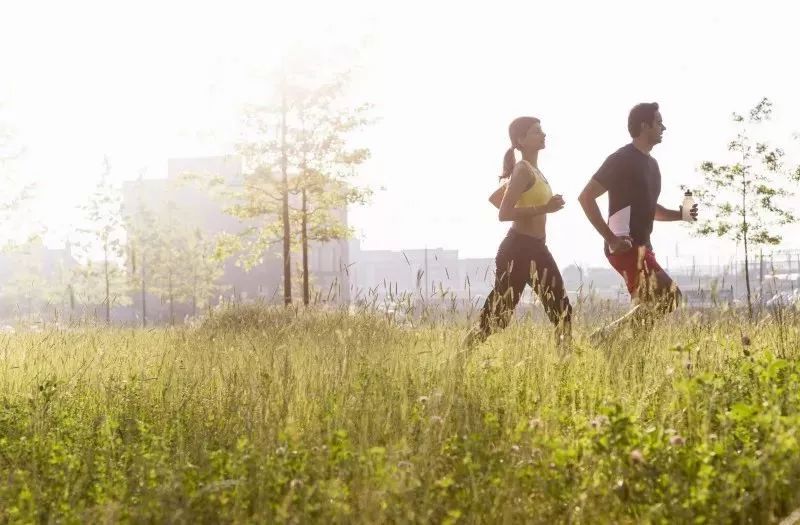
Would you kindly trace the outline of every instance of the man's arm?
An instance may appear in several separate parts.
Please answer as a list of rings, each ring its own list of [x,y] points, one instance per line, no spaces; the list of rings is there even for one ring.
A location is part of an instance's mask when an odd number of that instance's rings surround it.
[[[581,193],[578,199],[589,221],[605,240],[608,243],[610,252],[624,252],[632,247],[631,241],[627,238],[622,238],[615,235],[611,230],[605,221],[597,204],[596,199],[608,191],[601,184],[594,179],[590,179],[586,186]]]
[[[678,221],[682,220],[682,209],[672,210],[665,208],[659,204],[656,205],[655,220],[658,221]],[[697,220],[698,210],[697,204],[694,204],[690,210],[690,215],[693,220]]]
[[[673,210],[665,208],[659,204],[656,204],[655,219],[657,221],[680,221],[682,218],[680,210]]]

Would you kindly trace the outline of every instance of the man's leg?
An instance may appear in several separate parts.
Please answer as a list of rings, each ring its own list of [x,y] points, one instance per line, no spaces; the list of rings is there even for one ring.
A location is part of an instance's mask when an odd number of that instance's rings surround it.
[[[633,248],[637,252],[620,256],[609,256],[610,263],[624,276],[629,291],[636,302],[635,306],[624,315],[618,319],[596,331],[590,337],[594,339],[600,339],[614,335],[624,328],[629,327],[634,329],[641,328],[649,329],[657,318],[675,310],[680,305],[681,293],[676,284],[661,267],[656,260],[653,253],[644,246]],[[636,260],[630,259],[635,256]]]
[[[682,295],[680,290],[668,274],[656,263],[657,268],[651,272],[645,272],[640,281],[644,283],[640,288],[638,302],[640,306],[637,317],[639,326],[648,329],[652,328],[653,323],[659,318],[677,309],[681,302]]]

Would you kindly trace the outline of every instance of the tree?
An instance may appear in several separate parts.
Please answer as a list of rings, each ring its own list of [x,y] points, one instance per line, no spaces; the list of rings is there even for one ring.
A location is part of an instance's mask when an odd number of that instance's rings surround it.
[[[298,212],[302,256],[303,304],[309,305],[309,280],[308,257],[309,241],[323,242],[349,237],[353,231],[336,216],[336,212],[354,203],[364,203],[369,194],[368,190],[355,187],[347,180],[356,167],[369,158],[369,149],[351,147],[347,138],[371,122],[366,115],[370,108],[367,104],[353,108],[340,106],[340,100],[343,96],[346,77],[341,76],[329,83],[300,93],[296,101],[298,126],[294,138],[296,157],[295,162],[300,167],[294,190],[300,193],[300,208]]]
[[[206,237],[200,228],[190,226],[191,222],[180,216],[180,211],[173,202],[168,202],[165,219],[157,242],[152,270],[154,286],[169,304],[170,325],[175,323],[175,305],[180,304],[191,304],[193,317],[197,315],[197,309],[206,306],[211,298],[221,287],[217,282],[223,273],[222,261],[215,257],[216,241]]]
[[[110,313],[112,305],[127,303],[127,283],[121,263],[123,256],[123,242],[124,234],[121,197],[117,188],[112,185],[109,179],[110,165],[108,158],[105,158],[103,172],[96,187],[85,204],[81,206],[87,222],[86,226],[77,230],[83,240],[76,245],[83,256],[84,262],[78,270],[78,279],[82,281],[81,291],[85,300],[92,304],[103,303],[106,323],[110,323]],[[100,256],[99,264],[93,259],[96,255]]]
[[[195,316],[199,307],[204,307],[220,288],[216,281],[222,276],[222,261],[214,257],[216,242],[204,234],[200,228],[191,225],[197,221],[187,210],[180,208],[168,193],[163,203],[154,197],[145,204],[143,183],[140,177],[136,199],[126,219],[128,236],[128,256],[133,282],[140,290],[142,303],[142,318],[144,324],[146,317],[146,304],[147,290],[162,295],[162,301],[168,304],[170,324],[175,324],[176,305],[190,303]],[[159,203],[153,208],[153,202]]]
[[[787,182],[800,180],[800,167],[790,171],[784,164],[784,151],[753,137],[753,130],[772,117],[772,103],[765,97],[751,109],[747,117],[734,113],[732,117],[739,130],[736,136],[728,145],[728,150],[735,155],[735,162],[728,164],[718,164],[708,161],[703,162],[700,167],[704,179],[702,187],[696,192],[700,202],[713,210],[711,218],[699,222],[696,230],[699,235],[725,237],[743,243],[745,260],[744,267],[748,309],[748,314],[752,319],[752,305],[749,266],[751,249],[758,245],[778,245],[782,240],[778,227],[797,221],[796,216],[786,209],[783,200],[794,194],[785,188]]]
[[[0,293],[3,303],[14,307],[19,315],[25,314],[32,320],[45,313],[46,309],[50,307],[57,311],[58,307],[69,306],[69,286],[72,268],[69,250],[49,250],[40,239],[36,239],[19,246],[12,252],[4,255],[5,263],[12,271],[0,285]]]
[[[217,282],[223,274],[222,262],[215,257],[215,251],[216,243],[214,239],[208,239],[198,227],[184,236],[185,242],[185,260],[184,277],[181,289],[181,296],[189,300],[192,306],[192,317],[196,316],[198,309],[207,306],[211,298],[223,288]]]
[[[176,220],[176,204],[172,201],[168,201],[158,221],[158,228],[154,232],[150,261],[151,280],[154,290],[162,296],[162,301],[168,302],[170,324],[174,324],[175,318],[175,304],[181,300],[179,292],[184,264],[181,242],[180,222]]]
[[[21,257],[15,257],[14,271],[6,282],[2,283],[2,291],[3,301],[14,306],[17,313],[32,321],[36,315],[34,315],[48,298],[48,283],[43,274],[41,261],[19,253],[15,253]]]
[[[228,196],[236,202],[228,211],[233,215],[250,223],[247,228],[238,234],[238,240],[245,243],[246,251],[241,259],[246,267],[250,268],[263,260],[264,253],[274,244],[282,242],[284,305],[290,305],[292,300],[291,285],[291,237],[289,203],[289,160],[288,125],[291,109],[290,95],[285,70],[278,81],[277,97],[280,103],[251,107],[246,110],[243,140],[236,146],[244,158],[246,171],[241,188],[235,189]],[[242,242],[235,242],[229,237],[227,243],[223,243],[228,251],[242,248]],[[275,217],[281,217],[276,224]]]
[[[126,213],[125,220],[125,227],[127,235],[127,253],[132,287],[140,292],[142,328],[147,326],[147,291],[150,277],[149,266],[154,259],[159,246],[158,229],[159,224],[150,208],[145,201],[143,178],[141,174],[136,183],[136,201],[131,210]]]
[[[321,83],[297,73],[290,80],[284,73],[278,83],[279,104],[251,106],[247,113],[245,138],[237,147],[245,160],[246,172],[234,205],[228,211],[250,225],[239,237],[244,239],[246,265],[251,266],[261,261],[265,252],[274,244],[282,243],[284,267],[284,303],[291,304],[291,250],[299,244],[291,240],[299,233],[303,259],[303,304],[309,303],[308,264],[308,241],[324,241],[346,237],[351,231],[335,215],[335,211],[350,203],[363,202],[369,193],[349,184],[346,179],[369,155],[367,148],[349,148],[348,137],[369,122],[365,116],[368,106],[349,107],[341,102],[346,76],[340,76],[331,82]]]

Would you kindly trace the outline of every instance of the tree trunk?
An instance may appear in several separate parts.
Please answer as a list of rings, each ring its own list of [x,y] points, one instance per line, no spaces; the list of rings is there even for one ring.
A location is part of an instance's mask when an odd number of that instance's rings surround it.
[[[110,282],[109,271],[108,250],[107,245],[104,251],[104,266],[105,288],[105,296],[106,324],[110,324]]]
[[[197,269],[196,266],[193,270],[192,293],[192,317],[195,318],[197,314],[197,292],[198,284]]]
[[[170,270],[168,274],[169,305],[170,321],[170,325],[174,327],[174,300],[173,285],[172,270]]]
[[[747,234],[744,237],[745,263],[745,276],[747,296],[748,312],[748,317],[752,320],[753,313],[752,308],[751,293],[749,271],[749,260],[748,247]]]
[[[287,131],[287,122],[286,124],[288,110],[286,96],[286,87],[284,78],[282,89],[281,156],[282,188],[282,201],[283,243],[284,283],[284,303],[287,307],[292,301],[291,278],[290,230],[289,217],[288,158],[286,137]]]
[[[764,268],[763,247],[759,253],[759,308],[763,307],[764,301],[764,290],[763,286]],[[791,272],[791,267],[788,271]]]
[[[303,281],[303,304],[308,307],[309,304],[309,275],[308,252],[307,221],[307,199],[306,188],[303,186],[302,193],[302,206],[301,229],[302,251]]]
[[[745,275],[747,298],[748,312],[748,316],[751,321],[753,316],[750,283],[749,270],[748,229],[746,199],[747,188],[743,180],[742,193],[742,219],[745,259]]]
[[[142,327],[145,328],[146,326],[146,282],[145,265],[146,261],[144,251],[142,251],[141,272],[141,290],[142,312]]]

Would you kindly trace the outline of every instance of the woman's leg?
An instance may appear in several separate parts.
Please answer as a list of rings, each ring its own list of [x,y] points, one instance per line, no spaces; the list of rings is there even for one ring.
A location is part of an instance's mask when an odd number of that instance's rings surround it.
[[[530,256],[522,243],[524,239],[510,235],[502,243],[496,259],[496,275],[494,288],[487,298],[482,309],[480,319],[480,332],[484,339],[494,332],[505,328],[508,324],[518,303],[525,286],[530,281]]]
[[[554,259],[546,246],[542,244],[533,254],[533,267],[530,273],[532,280],[531,284],[538,295],[544,307],[545,312],[550,320],[556,327],[558,336],[563,335],[568,338],[571,334],[571,322],[572,308],[565,290],[562,276]]]

